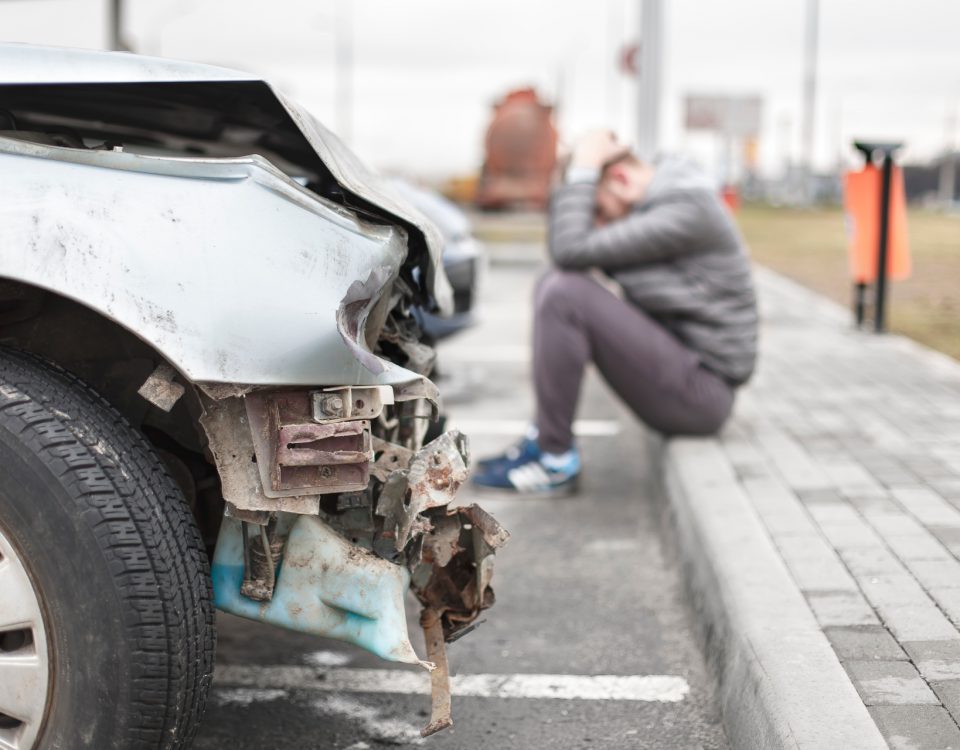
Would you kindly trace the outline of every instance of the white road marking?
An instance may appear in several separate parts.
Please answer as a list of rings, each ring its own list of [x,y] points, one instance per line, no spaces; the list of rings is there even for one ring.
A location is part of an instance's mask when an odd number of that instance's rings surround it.
[[[529,420],[497,419],[475,419],[467,417],[450,419],[449,429],[456,428],[469,435],[518,436],[525,434],[529,425]],[[622,424],[616,420],[575,420],[573,427],[574,434],[579,437],[612,437],[620,434],[622,430]]]
[[[438,356],[442,362],[456,361],[458,363],[480,362],[485,364],[500,363],[531,363],[531,347],[527,345],[478,345],[469,347],[461,344],[457,346],[442,347],[438,348]]]
[[[254,703],[266,702],[286,698],[288,694],[286,690],[280,689],[264,689],[242,687],[238,688],[220,688],[214,692],[215,701],[220,705],[231,705],[248,706]]]
[[[310,666],[319,667],[337,667],[344,666],[352,661],[352,657],[346,654],[339,652],[324,650],[320,650],[304,655],[304,662]]]
[[[582,549],[585,552],[608,554],[618,552],[629,552],[640,548],[640,541],[633,539],[600,539],[587,542]]]
[[[421,745],[424,741],[420,734],[420,728],[399,719],[385,716],[375,708],[348,697],[331,695],[320,698],[312,705],[325,715],[336,714],[360,723],[366,735],[390,744]]]
[[[468,674],[452,676],[452,691],[454,696],[468,697],[582,700],[614,700],[644,702],[680,702],[689,693],[689,685],[683,677],[668,675],[627,675],[499,674]],[[345,668],[324,670],[295,666],[226,665],[217,668],[213,679],[218,686],[246,686],[262,688],[299,689],[344,693],[430,694],[429,675],[425,672],[402,670]]]

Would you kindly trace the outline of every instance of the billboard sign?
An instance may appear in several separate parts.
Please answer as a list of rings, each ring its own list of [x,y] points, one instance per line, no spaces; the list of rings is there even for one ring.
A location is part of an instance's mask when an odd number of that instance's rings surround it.
[[[692,131],[709,131],[730,137],[753,138],[759,136],[762,108],[762,98],[757,96],[686,95],[685,100],[685,129]]]

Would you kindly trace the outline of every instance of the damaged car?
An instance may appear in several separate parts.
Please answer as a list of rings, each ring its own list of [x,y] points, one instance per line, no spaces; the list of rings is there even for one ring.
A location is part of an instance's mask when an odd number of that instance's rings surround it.
[[[0,567],[0,748],[183,748],[196,732],[214,668],[215,609],[360,646],[386,659],[431,669],[434,708],[425,735],[451,725],[445,643],[467,632],[492,601],[492,556],[509,536],[483,509],[453,502],[470,466],[467,437],[455,431],[424,439],[440,408],[438,390],[429,378],[435,361],[413,311],[450,312],[452,295],[440,261],[443,240],[434,226],[365,167],[319,121],[255,76],[204,65],[112,53],[0,44]],[[427,651],[418,655],[410,643],[404,601],[409,588],[419,601]]]

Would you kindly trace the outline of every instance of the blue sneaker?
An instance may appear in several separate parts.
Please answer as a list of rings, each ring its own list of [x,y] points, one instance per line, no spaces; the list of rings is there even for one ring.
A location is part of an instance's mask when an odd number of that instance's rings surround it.
[[[581,465],[579,453],[575,448],[560,456],[542,453],[535,441],[525,440],[502,455],[479,463],[471,479],[476,486],[527,495],[564,495],[574,493],[577,489]]]
[[[478,473],[485,473],[509,465],[513,466],[531,459],[539,459],[541,452],[536,440],[526,435],[501,454],[484,459],[476,460],[474,470]]]

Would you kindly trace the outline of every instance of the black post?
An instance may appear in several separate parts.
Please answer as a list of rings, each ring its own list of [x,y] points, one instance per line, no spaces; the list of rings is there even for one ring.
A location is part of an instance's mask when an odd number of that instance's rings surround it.
[[[894,153],[903,145],[899,143],[872,143],[855,141],[854,146],[864,154],[868,164],[872,163],[874,154],[878,151],[882,156],[882,163],[878,242],[877,273],[875,284],[874,327],[877,334],[886,330],[886,302],[889,248],[890,203]],[[857,307],[857,324],[861,325],[863,318],[864,289],[858,284],[856,301]]]
[[[885,151],[883,157],[881,185],[879,238],[874,323],[876,332],[881,333],[885,331],[886,325],[886,298],[888,263],[890,208],[890,200],[893,159],[892,151]]]
[[[865,302],[867,285],[862,282],[856,282],[854,289],[854,298],[855,318],[857,329],[863,326],[865,315]]]

